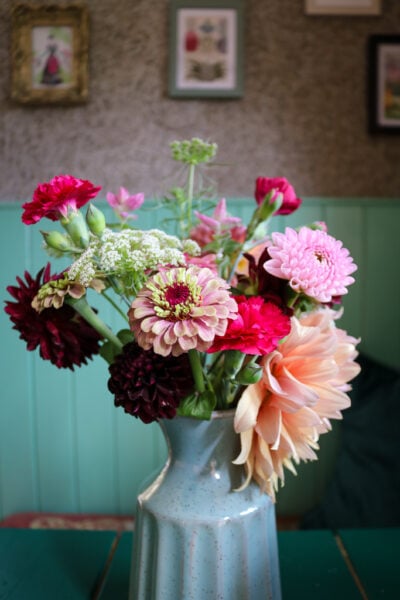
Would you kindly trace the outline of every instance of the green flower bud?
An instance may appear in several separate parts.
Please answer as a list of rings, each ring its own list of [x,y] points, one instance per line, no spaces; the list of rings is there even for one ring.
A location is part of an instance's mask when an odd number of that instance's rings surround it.
[[[66,230],[74,242],[78,247],[85,248],[89,245],[89,230],[81,212],[76,211],[70,213],[66,219],[61,219],[60,221],[63,226]]]
[[[62,252],[66,252],[72,249],[66,236],[58,231],[47,232],[41,231],[41,233],[47,246],[51,248]]]
[[[207,163],[215,157],[217,150],[217,144],[205,142],[199,138],[192,138],[191,140],[175,141],[170,144],[173,159],[183,163],[196,165],[202,163]]]
[[[262,374],[262,369],[258,364],[250,363],[239,372],[236,377],[237,382],[243,385],[248,385],[256,383],[261,380]]]
[[[245,354],[238,350],[229,350],[225,352],[224,363],[224,373],[230,377],[234,378],[241,368],[245,357]]]
[[[89,204],[86,215],[86,222],[91,232],[92,233],[97,236],[100,237],[104,230],[106,226],[106,220],[104,214],[98,208],[91,204]]]

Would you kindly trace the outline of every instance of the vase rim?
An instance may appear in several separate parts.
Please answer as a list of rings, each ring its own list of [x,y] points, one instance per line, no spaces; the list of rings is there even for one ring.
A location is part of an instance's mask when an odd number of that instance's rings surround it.
[[[189,415],[177,415],[173,418],[167,420],[174,420],[177,418],[189,419],[193,419],[199,421],[205,421],[217,419],[234,417],[236,410],[235,408],[232,409],[216,410],[211,413],[210,419],[202,419]]]

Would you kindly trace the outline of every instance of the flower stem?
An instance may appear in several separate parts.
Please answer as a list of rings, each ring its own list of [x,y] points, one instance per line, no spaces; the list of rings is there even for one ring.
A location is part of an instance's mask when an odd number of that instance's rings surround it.
[[[126,321],[128,321],[128,317],[127,316],[117,304],[108,294],[103,291],[102,294],[106,299],[115,309],[124,319]]]
[[[119,339],[105,324],[88,304],[85,295],[81,299],[75,299],[69,298],[66,302],[72,306],[76,312],[82,316],[100,335],[112,343],[118,351],[122,350],[123,344]]]
[[[191,221],[192,215],[192,208],[193,198],[194,184],[195,164],[192,163],[189,165],[188,184],[187,211],[187,234],[189,234],[192,225]]]
[[[199,353],[196,349],[188,350],[188,354],[192,372],[195,384],[195,389],[201,393],[205,391],[205,385],[203,372]]]

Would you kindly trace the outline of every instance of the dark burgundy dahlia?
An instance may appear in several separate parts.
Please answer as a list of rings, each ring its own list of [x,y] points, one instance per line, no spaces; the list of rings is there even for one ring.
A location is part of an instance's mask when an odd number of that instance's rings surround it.
[[[122,406],[126,412],[140,419],[146,424],[161,418],[173,418],[176,414],[176,410],[180,402],[193,388],[193,381],[188,357],[185,353],[177,357],[170,356],[164,357],[155,353],[151,350],[145,351],[135,342],[130,342],[124,346],[122,353],[118,355],[115,361],[109,368],[111,376],[108,382],[108,388],[115,397],[115,406]]]
[[[27,350],[32,351],[39,346],[41,358],[48,360],[59,368],[69,368],[73,370],[75,365],[87,364],[87,360],[99,352],[99,343],[102,338],[93,327],[88,324],[72,307],[64,303],[62,307],[56,309],[51,307],[43,310],[39,313],[31,305],[33,299],[42,285],[52,279],[50,272],[50,264],[41,269],[34,278],[26,271],[24,280],[17,277],[18,286],[8,286],[7,290],[16,302],[6,301],[5,312],[9,315],[15,329],[20,333],[20,339],[27,341]]]

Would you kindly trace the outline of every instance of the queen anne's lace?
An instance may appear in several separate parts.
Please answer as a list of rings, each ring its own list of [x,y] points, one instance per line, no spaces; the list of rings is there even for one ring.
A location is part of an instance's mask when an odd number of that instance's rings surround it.
[[[138,281],[142,282],[146,271],[153,270],[164,265],[177,266],[186,264],[185,252],[195,255],[200,253],[198,245],[192,240],[183,243],[176,237],[157,229],[147,230],[140,230],[126,229],[116,232],[109,229],[105,229],[100,239],[93,239],[88,247],[69,269],[69,277],[87,286],[98,272],[120,278],[127,289],[135,288]]]

